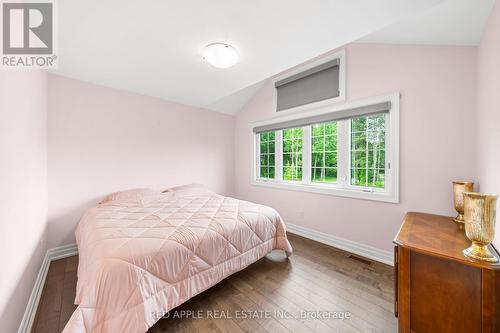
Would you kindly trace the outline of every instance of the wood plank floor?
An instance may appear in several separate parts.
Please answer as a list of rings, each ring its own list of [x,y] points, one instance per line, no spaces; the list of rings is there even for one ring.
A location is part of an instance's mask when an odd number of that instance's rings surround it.
[[[167,332],[384,332],[397,332],[397,323],[393,313],[393,267],[352,256],[348,253],[289,233],[289,238],[295,252],[287,261],[282,251],[275,251],[244,270],[233,275],[222,282],[171,311],[167,318],[160,319],[148,332],[152,333]],[[78,256],[51,262],[32,332],[43,333],[61,332],[75,308],[74,301],[77,276]],[[339,320],[342,315],[351,317]]]

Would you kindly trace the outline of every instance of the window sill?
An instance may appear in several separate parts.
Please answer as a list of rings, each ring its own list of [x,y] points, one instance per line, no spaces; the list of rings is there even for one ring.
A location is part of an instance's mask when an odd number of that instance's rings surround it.
[[[305,192],[328,195],[351,198],[392,203],[399,203],[399,198],[397,194],[384,192],[370,192],[359,190],[341,188],[337,188],[326,185],[310,184],[312,185],[293,182],[282,182],[272,181],[254,180],[250,183],[255,186],[256,186],[288,190]]]

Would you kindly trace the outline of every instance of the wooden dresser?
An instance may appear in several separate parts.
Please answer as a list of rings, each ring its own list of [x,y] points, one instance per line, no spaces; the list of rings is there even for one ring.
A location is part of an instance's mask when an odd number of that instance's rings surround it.
[[[431,333],[462,332],[471,333],[500,332],[500,265],[477,261],[462,256],[462,250],[469,247],[470,243],[463,230],[459,230],[450,217],[419,213],[408,213],[395,240],[395,313],[398,318],[399,332]],[[491,252],[499,256],[495,249],[491,247]]]

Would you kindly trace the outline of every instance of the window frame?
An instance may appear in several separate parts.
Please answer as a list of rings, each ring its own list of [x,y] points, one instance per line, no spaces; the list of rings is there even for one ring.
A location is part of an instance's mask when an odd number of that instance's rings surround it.
[[[274,168],[275,178],[263,177],[260,176],[261,172],[261,166],[262,168],[261,161],[261,156],[262,154],[260,148],[261,146],[260,135],[258,135],[258,165],[259,163],[257,172],[258,176],[257,178],[262,179],[267,179],[269,180],[276,179],[276,146],[275,149],[274,156],[274,160],[275,162],[273,168]],[[274,144],[275,147],[277,141],[276,138],[276,131],[275,133]],[[268,145],[269,147],[269,142],[272,142],[269,140],[265,141]],[[270,165],[268,164],[267,163],[268,173],[269,171]],[[268,151],[267,155],[271,155],[272,154]],[[270,133],[268,132],[262,132],[265,133]]]
[[[310,104],[308,109],[303,112],[273,118],[269,120],[251,123],[251,133],[253,140],[251,184],[257,186],[300,191],[345,197],[378,201],[393,203],[399,203],[399,108],[400,96],[399,91],[386,95],[339,104],[332,102],[318,107],[316,103]],[[303,166],[302,181],[290,181],[282,179],[282,130],[277,130],[275,136],[275,179],[259,179],[260,161],[260,135],[252,131],[255,127],[313,116],[351,109],[359,107],[372,105],[384,102],[391,102],[391,108],[385,116],[385,184],[384,188],[369,187],[350,184],[351,174],[351,167],[350,148],[351,144],[350,125],[350,120],[340,120],[337,124],[337,183],[329,183],[312,182],[311,175],[311,126],[303,126],[303,140],[302,159]]]
[[[304,111],[319,107],[331,105],[333,103],[338,103],[346,101],[346,53],[345,48],[332,54],[325,56],[318,60],[310,62],[295,69],[286,72],[272,79],[273,91],[273,109],[275,114],[281,115]],[[277,108],[277,89],[274,87],[276,82],[283,80],[328,62],[335,59],[339,59],[339,96],[332,98],[304,105],[294,107],[278,111]]]
[[[281,170],[281,176],[280,180],[283,182],[288,183],[294,183],[299,184],[303,182],[305,177],[304,170],[305,170],[304,165],[304,158],[305,160],[304,151],[304,139],[305,135],[304,132],[305,128],[303,126],[302,128],[302,151],[299,153],[303,156],[301,156],[302,164],[302,179],[300,180],[293,179],[287,180],[283,179],[283,169],[284,171],[283,161],[281,160],[280,168]],[[284,141],[283,136],[283,132],[281,129],[280,131],[276,131],[276,132],[280,132],[281,139],[279,144],[281,145],[281,158],[283,158],[283,145]],[[292,151],[288,153],[293,156],[296,152]],[[293,142],[295,137],[293,137],[292,140]],[[275,162],[275,169],[276,167],[276,160]],[[273,180],[276,180],[276,176],[275,179]],[[292,146],[293,148],[293,143]]]
[[[384,177],[384,181],[385,185],[383,189],[374,187],[356,185],[352,185],[350,181],[351,177],[352,164],[351,153],[350,147],[352,146],[352,136],[350,135],[351,131],[351,122],[349,121],[345,124],[348,130],[347,134],[348,138],[347,152],[348,166],[347,164],[348,172],[347,170],[346,188],[352,190],[360,190],[364,192],[375,192],[382,193],[387,192],[387,189],[391,187],[392,170],[391,159],[392,154],[391,147],[391,136],[389,132],[391,128],[390,125],[391,119],[390,115],[391,111],[389,113],[390,114],[385,114],[385,140],[386,144],[385,147],[385,175],[389,174],[389,177]],[[392,110],[393,107],[391,103],[391,110]]]
[[[312,164],[309,165],[309,169],[311,173],[309,176],[310,183],[313,185],[318,184],[325,184],[330,185],[337,184],[339,181],[339,163],[338,159],[339,155],[339,151],[338,142],[339,134],[338,130],[339,122],[336,122],[336,133],[337,138],[336,140],[337,148],[335,152],[336,156],[337,163],[335,168],[337,169],[337,181],[335,182],[314,182],[312,179],[312,168],[313,170]],[[310,140],[309,151],[310,154],[309,161],[307,162],[312,163],[312,158],[314,153],[313,148],[313,137],[314,139],[312,125],[308,126],[307,127],[310,132],[309,136]],[[323,145],[323,150],[322,154],[324,159],[325,153],[326,155],[325,148]],[[331,123],[333,122],[326,122],[322,123],[319,124],[326,124]],[[322,136],[318,136],[325,138],[326,136],[324,133]],[[325,145],[325,142],[322,144]]]

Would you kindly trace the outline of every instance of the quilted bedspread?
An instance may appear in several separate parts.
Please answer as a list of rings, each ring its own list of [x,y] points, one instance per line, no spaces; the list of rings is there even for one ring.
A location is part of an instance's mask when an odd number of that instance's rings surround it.
[[[214,285],[226,277],[242,269],[261,258],[274,249],[281,249],[290,254],[292,249],[286,237],[284,223],[277,212],[269,207],[218,195],[204,188],[183,188],[162,193],[151,191],[135,200],[113,198],[89,210],[82,218],[77,228],[76,235],[79,252],[78,283],[75,302],[78,306],[63,332],[124,332],[144,332],[156,322],[159,316]]]

